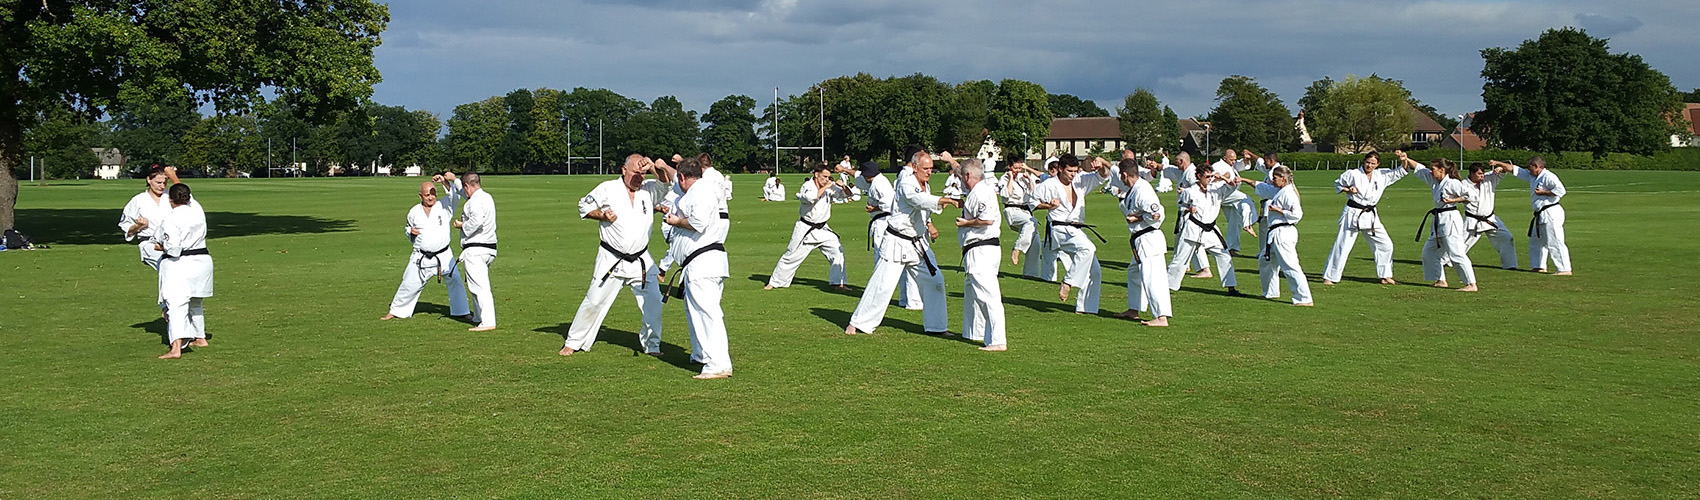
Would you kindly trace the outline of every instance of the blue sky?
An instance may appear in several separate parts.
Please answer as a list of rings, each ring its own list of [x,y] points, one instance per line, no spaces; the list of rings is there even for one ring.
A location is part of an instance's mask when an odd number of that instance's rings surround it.
[[[952,83],[966,80],[1015,78],[1037,82],[1053,93],[1068,93],[1095,100],[1111,113],[1126,94],[1145,86],[1184,117],[1209,112],[1219,80],[1234,73],[1254,77],[1294,109],[1307,84],[1324,76],[1378,75],[1403,80],[1416,97],[1451,115],[1481,108],[1480,48],[1512,47],[1552,27],[1577,26],[1611,40],[1612,51],[1637,53],[1684,91],[1700,86],[1694,52],[1700,45],[1700,3],[1693,0],[1561,1],[1253,1],[1199,0],[1187,2],[981,0],[904,1],[900,0],[819,1],[799,0],[479,1],[411,0],[390,3],[391,22],[375,60],[384,77],[373,98],[382,103],[432,111],[447,119],[454,106],[523,88],[603,87],[646,102],[663,95],[676,95],[688,109],[703,110],[726,94],[744,94],[769,103],[776,85],[789,95],[830,77],[866,72],[878,76],[925,73]]]

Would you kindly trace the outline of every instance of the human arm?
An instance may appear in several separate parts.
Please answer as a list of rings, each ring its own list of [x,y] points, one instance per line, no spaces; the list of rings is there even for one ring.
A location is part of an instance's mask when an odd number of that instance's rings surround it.
[[[582,197],[578,203],[578,208],[580,217],[586,219],[591,219],[611,223],[616,221],[617,217],[609,208],[609,204],[601,195],[599,188]]]

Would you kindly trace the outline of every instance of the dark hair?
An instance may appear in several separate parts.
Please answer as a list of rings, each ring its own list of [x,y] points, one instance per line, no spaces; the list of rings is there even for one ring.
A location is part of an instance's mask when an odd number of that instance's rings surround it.
[[[164,174],[164,167],[157,164],[154,164],[148,168],[145,178],[150,179]]]
[[[1538,167],[1545,168],[1546,164],[1544,157],[1538,155],[1530,158],[1529,161],[1530,166],[1534,167]]]
[[[1484,172],[1488,170],[1486,165],[1482,162],[1475,162],[1470,165],[1469,170],[1472,175],[1478,172]]]
[[[913,162],[916,154],[921,151],[925,151],[925,148],[919,144],[913,143],[906,146],[903,151],[903,161],[908,162]]]
[[[475,172],[466,172],[461,178],[463,185],[481,186],[481,178],[479,174]]]
[[[703,171],[702,165],[697,158],[686,158],[678,165],[677,170],[678,175],[682,178],[697,179],[701,178]]]
[[[1275,163],[1277,163],[1278,159],[1278,152],[1272,151],[1264,156],[1265,163],[1268,167],[1273,168]]]
[[[832,171],[834,167],[824,164],[819,164],[814,167],[810,172]]]
[[[1120,161],[1118,165],[1122,172],[1133,172],[1137,174],[1141,164],[1136,160],[1131,158],[1125,158]]]
[[[1367,160],[1371,158],[1379,158],[1379,152],[1373,150],[1363,154],[1363,160]]]
[[[1063,167],[1078,167],[1080,164],[1080,159],[1071,153],[1064,153],[1058,157],[1058,164]]]
[[[702,168],[706,170],[707,169],[712,168],[712,160],[709,154],[705,153],[701,153],[696,156],[696,160],[700,163]]]
[[[191,200],[191,190],[187,184],[179,183],[171,186],[168,190],[168,196],[171,203],[175,205],[188,205]]]

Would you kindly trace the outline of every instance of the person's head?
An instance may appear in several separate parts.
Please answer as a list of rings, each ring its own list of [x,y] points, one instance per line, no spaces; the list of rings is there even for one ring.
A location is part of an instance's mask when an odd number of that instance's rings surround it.
[[[918,152],[923,152],[924,148],[918,144],[908,144],[903,151],[903,158],[913,164],[913,159]]]
[[[428,181],[421,184],[419,195],[421,200],[421,205],[429,207],[435,205],[438,198],[434,183]]]
[[[1191,165],[1191,155],[1187,152],[1183,151],[1178,153],[1176,158],[1177,166],[1183,169]]]
[[[1293,176],[1292,171],[1289,167],[1282,165],[1278,165],[1271,169],[1269,179],[1271,184],[1278,188],[1284,188],[1293,183]]]
[[[974,189],[984,177],[984,165],[979,159],[973,159],[962,162],[957,174],[962,180],[963,185],[968,189]]]
[[[461,177],[462,184],[468,196],[469,196],[481,190],[481,179],[478,173],[474,172],[468,172]]]
[[[710,155],[706,153],[701,153],[695,157],[695,158],[705,172],[709,170],[713,169],[712,159]]]
[[[633,153],[627,156],[622,166],[622,178],[629,189],[635,191],[642,183],[651,163],[649,159],[640,154]]]
[[[147,190],[155,196],[164,196],[169,180],[167,175],[166,177],[163,167],[156,164],[149,168],[145,177],[147,186]]]
[[[1543,156],[1532,156],[1528,162],[1528,170],[1535,175],[1540,175],[1547,167]]]
[[[1278,152],[1271,151],[1263,157],[1265,165],[1272,166],[1278,164]]]
[[[1225,151],[1221,158],[1222,161],[1228,163],[1233,163],[1238,160],[1238,156],[1235,150],[1230,148]]]
[[[1139,176],[1141,162],[1133,158],[1124,158],[1118,163],[1119,173],[1122,182],[1126,185],[1130,186],[1134,185]]]
[[[1056,173],[1058,180],[1064,184],[1072,184],[1073,180],[1080,170],[1080,159],[1071,153],[1064,153],[1059,156],[1056,169]]]
[[[688,192],[691,188],[703,175],[703,167],[701,162],[695,158],[684,159],[678,164],[677,169],[681,189]]]
[[[180,183],[170,186],[168,197],[173,207],[188,205],[192,199],[191,194],[191,190],[187,184]]]
[[[823,183],[830,182],[833,171],[833,167],[823,164],[821,164],[814,167],[812,171],[812,178],[817,183]]]
[[[1453,165],[1452,162],[1444,158],[1439,158],[1431,161],[1429,168],[1430,174],[1436,181],[1442,181],[1449,177],[1453,176],[1452,169]]]
[[[1488,169],[1487,165],[1482,162],[1473,162],[1470,166],[1469,181],[1476,183],[1482,183],[1485,179],[1485,174]]]
[[[1362,167],[1365,172],[1371,171],[1379,167],[1380,162],[1379,157],[1379,153],[1375,151],[1370,151],[1363,154],[1363,163]]]
[[[671,156],[670,161],[673,165],[677,165],[681,164],[684,159],[680,154],[676,153]]]
[[[909,156],[909,164],[913,170],[916,178],[924,183],[933,172],[933,162],[929,153],[923,149],[915,152]]]
[[[1194,175],[1201,189],[1209,184],[1214,175],[1214,170],[1202,166],[1194,170]]]
[[[861,164],[859,173],[862,178],[869,180],[871,180],[880,174],[880,170],[877,163],[871,160],[865,161]]]

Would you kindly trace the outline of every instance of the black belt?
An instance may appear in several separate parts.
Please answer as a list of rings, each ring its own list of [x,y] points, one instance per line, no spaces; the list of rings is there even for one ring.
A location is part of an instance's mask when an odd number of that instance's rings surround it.
[[[891,215],[889,212],[879,211],[874,212],[870,212],[869,228],[867,232],[869,236],[868,243],[868,249],[872,251],[874,239],[878,236],[874,234],[872,228],[873,224],[878,221]]]
[[[810,228],[803,234],[802,239],[806,239],[810,234],[816,230],[823,229],[831,233],[835,236],[838,236],[837,233],[827,226],[828,223],[824,221],[819,223],[813,223],[801,218],[798,221]]]
[[[1129,240],[1133,255],[1134,263],[1136,264],[1140,264],[1142,260],[1139,254],[1137,243],[1138,238],[1146,234],[1158,231],[1158,226],[1150,226],[1132,233]]]
[[[1189,213],[1186,217],[1186,220],[1191,222],[1207,232],[1217,235],[1223,246],[1226,247],[1225,237],[1217,227],[1214,222],[1208,223],[1203,222],[1197,219],[1194,215]]]
[[[962,244],[962,251],[964,255],[970,250],[982,246],[997,246],[1001,245],[999,237],[992,237]]]
[[[496,252],[497,249],[497,243],[469,243],[463,242],[463,251],[467,248],[486,248]]]
[[[937,275],[938,270],[929,257],[925,247],[921,242],[920,236],[911,236],[905,235],[888,226],[885,233],[907,241],[913,244],[922,263],[926,265],[930,275]]]
[[[1004,206],[1005,209],[1012,208],[1017,209],[1026,212],[1031,216],[1033,210],[1024,204],[1017,204],[1005,203]]]
[[[443,248],[436,251],[420,251],[422,257],[418,260],[419,266],[419,271],[423,272],[423,262],[426,258],[435,260],[437,264],[435,274],[438,282],[441,282],[442,273],[441,272],[441,261],[438,256],[450,250],[450,245],[446,245]],[[421,273],[421,283],[429,280]],[[451,262],[451,264],[458,265],[458,263]],[[450,273],[453,274],[453,268]]]
[[[193,256],[198,255],[210,255],[208,249],[203,247],[203,248],[194,249],[190,249],[184,250],[179,253],[179,257]]]
[[[1262,223],[1266,221],[1267,219],[1269,207],[1273,200],[1271,199],[1265,199],[1260,203],[1259,218],[1257,222]]]
[[[1346,202],[1346,206],[1371,214],[1378,214],[1376,209],[1377,205],[1376,204],[1364,205],[1348,199]],[[1372,227],[1369,232],[1375,232]],[[1360,214],[1359,217],[1360,218],[1365,214]],[[1355,218],[1353,222],[1357,222]]]
[[[1457,211],[1457,207],[1453,204],[1445,207],[1431,209],[1425,215],[1422,221],[1419,225],[1414,241],[1421,241],[1421,234],[1431,216],[1435,218],[1435,225],[1431,232],[1431,236],[1436,235],[1439,229],[1439,215],[1448,212]],[[1437,239],[1437,247],[1441,246]]]
[[[1052,233],[1050,240],[1055,243],[1054,231],[1057,226],[1072,227],[1080,228],[1090,232],[1094,236],[1102,242],[1107,243],[1106,239],[1094,229],[1097,226],[1076,222],[1060,222],[1052,220],[1047,220],[1048,230]]]
[[[1528,230],[1527,237],[1534,238],[1538,227],[1544,238],[1545,234],[1545,225],[1539,223],[1539,215],[1549,209],[1561,205],[1555,202],[1534,211]]]
[[[1264,235],[1265,244],[1263,251],[1263,261],[1271,260],[1272,244],[1272,234],[1275,229],[1282,227],[1296,227],[1292,222],[1283,222],[1269,225],[1265,230]]]
[[[426,258],[434,258],[438,255],[442,254],[450,249],[450,247],[446,245],[445,247],[436,251],[421,251],[422,255]]]
[[[604,250],[615,256],[618,260],[604,273],[600,279],[604,283],[622,262],[636,262],[641,263],[647,253],[648,247],[646,246],[635,253],[629,254],[623,253],[615,249],[606,242],[601,242],[600,247]],[[647,270],[643,270],[642,275],[644,280],[647,280]]]
[[[1464,210],[1463,215],[1469,218],[1477,220],[1488,224],[1497,226],[1494,221],[1495,213],[1491,213],[1484,216],[1471,213]]]
[[[719,213],[719,218],[725,220],[729,220],[730,216],[729,212],[723,211]]]
[[[667,302],[669,297],[673,296],[674,282],[697,257],[711,251],[718,251],[725,252],[726,250],[722,243],[717,242],[706,245],[692,252],[685,257],[675,273],[669,280],[667,284],[667,290],[663,292],[662,302]],[[684,298],[683,288],[679,288],[678,298]]]

